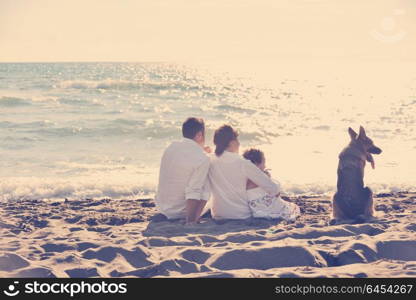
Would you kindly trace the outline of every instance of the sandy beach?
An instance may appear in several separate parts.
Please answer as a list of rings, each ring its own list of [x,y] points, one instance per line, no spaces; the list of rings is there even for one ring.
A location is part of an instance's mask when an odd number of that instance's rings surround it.
[[[403,192],[392,194],[380,194],[375,197],[376,219],[370,223],[330,225],[331,202],[329,197],[292,197],[287,200],[297,203],[301,208],[303,216],[294,223],[255,219],[240,221],[216,221],[205,217],[199,225],[185,226],[179,221],[167,221],[158,215],[152,199],[121,200],[103,199],[90,199],[79,201],[40,201],[32,200],[4,203],[0,203],[0,230],[2,238],[0,242],[0,277],[7,277],[416,277],[416,194]]]

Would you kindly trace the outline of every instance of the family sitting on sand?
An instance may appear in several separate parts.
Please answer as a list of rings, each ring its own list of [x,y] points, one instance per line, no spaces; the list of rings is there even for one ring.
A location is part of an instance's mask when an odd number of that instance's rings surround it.
[[[250,149],[244,152],[243,156],[239,156],[239,145],[238,134],[230,125],[224,125],[217,129],[214,135],[215,153],[211,154],[210,148],[205,146],[205,125],[203,120],[198,118],[188,118],[183,124],[182,128],[183,140],[174,142],[168,146],[163,155],[161,161],[158,189],[155,199],[158,210],[169,219],[186,219],[187,224],[198,223],[208,201],[213,219],[244,219],[252,217],[269,218],[279,218],[291,221],[295,220],[300,214],[299,206],[282,200],[280,196],[280,184],[272,178],[266,167],[266,161],[264,153],[258,149]]]

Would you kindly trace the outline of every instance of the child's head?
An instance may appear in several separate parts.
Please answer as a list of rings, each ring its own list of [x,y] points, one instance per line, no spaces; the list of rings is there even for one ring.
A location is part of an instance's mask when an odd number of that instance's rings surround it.
[[[262,170],[266,169],[265,168],[265,158],[264,154],[261,150],[252,148],[247,150],[243,153],[243,157],[248,160],[249,160]]]

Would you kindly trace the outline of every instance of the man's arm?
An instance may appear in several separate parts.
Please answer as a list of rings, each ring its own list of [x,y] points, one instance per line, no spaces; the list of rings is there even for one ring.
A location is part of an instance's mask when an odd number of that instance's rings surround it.
[[[210,165],[210,161],[208,157],[202,162],[202,164],[198,166],[193,173],[185,190],[185,196],[187,201],[186,208],[186,215],[187,213],[186,222],[189,223],[193,223],[197,221],[201,212],[207,201],[209,197],[209,190],[207,190],[207,177]]]
[[[188,199],[186,203],[186,224],[194,224],[198,222],[201,213],[207,201],[203,200]]]

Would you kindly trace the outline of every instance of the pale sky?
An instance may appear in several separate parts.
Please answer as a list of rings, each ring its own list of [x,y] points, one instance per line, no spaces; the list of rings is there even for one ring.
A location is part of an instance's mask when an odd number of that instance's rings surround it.
[[[326,59],[358,60],[363,59],[402,60],[416,60],[416,0],[410,0],[135,0],[0,0],[0,62],[43,61],[158,61],[241,60],[272,59],[276,60],[297,59],[313,60]]]

